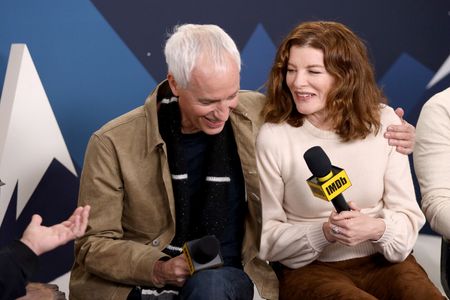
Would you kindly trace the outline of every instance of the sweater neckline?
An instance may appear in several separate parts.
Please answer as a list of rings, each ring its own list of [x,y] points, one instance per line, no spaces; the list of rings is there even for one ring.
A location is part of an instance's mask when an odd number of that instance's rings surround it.
[[[316,127],[309,121],[305,118],[304,119],[303,127],[312,135],[318,138],[325,139],[335,140],[339,140],[339,136],[333,131],[328,130],[320,129]]]

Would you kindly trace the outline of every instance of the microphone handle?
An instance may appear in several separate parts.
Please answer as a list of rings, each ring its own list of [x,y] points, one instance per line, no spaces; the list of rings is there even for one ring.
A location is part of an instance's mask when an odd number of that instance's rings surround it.
[[[331,201],[335,208],[338,213],[339,213],[342,211],[350,211],[351,209],[342,194],[339,194],[339,195],[332,199]]]

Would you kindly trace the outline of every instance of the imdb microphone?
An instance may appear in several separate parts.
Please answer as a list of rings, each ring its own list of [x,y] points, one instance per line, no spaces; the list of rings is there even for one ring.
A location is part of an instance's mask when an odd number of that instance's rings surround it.
[[[324,200],[331,201],[338,213],[342,211],[349,211],[351,210],[342,194],[342,192],[351,186],[351,183],[345,171],[342,169],[332,165],[329,158],[320,146],[316,146],[307,150],[304,154],[304,158],[308,167],[313,175],[306,180],[311,190],[315,196]]]
[[[218,239],[213,235],[209,235],[203,237],[199,239],[193,240],[185,243],[183,247],[183,251],[186,257],[191,275],[199,271],[206,269],[221,267],[223,264],[223,259],[220,252],[220,243]]]

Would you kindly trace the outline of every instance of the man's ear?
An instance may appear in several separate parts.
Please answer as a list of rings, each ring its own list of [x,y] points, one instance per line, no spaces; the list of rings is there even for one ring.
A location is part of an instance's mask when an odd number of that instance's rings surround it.
[[[169,73],[167,76],[167,79],[172,92],[174,96],[179,96],[178,89],[178,85],[175,79],[172,74]]]

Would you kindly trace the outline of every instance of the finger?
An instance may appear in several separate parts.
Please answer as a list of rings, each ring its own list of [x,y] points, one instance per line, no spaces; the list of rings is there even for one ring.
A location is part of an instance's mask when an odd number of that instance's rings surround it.
[[[361,209],[357,206],[355,202],[351,201],[349,201],[348,204],[351,209],[355,211],[360,211]]]
[[[402,120],[404,115],[404,110],[400,107],[399,107],[395,109],[395,113],[398,115],[396,116],[399,116]]]
[[[414,145],[414,139],[412,135],[404,134],[397,133],[394,137],[394,135],[388,135],[390,136],[388,139],[388,144],[391,146],[401,146],[405,148],[410,148],[412,149]]]
[[[388,140],[388,144],[391,146],[396,146],[400,144],[401,143],[407,145],[413,144],[414,138],[414,134],[405,132],[385,132],[384,137]]]
[[[334,223],[338,222],[352,218],[354,218],[358,216],[359,214],[359,212],[355,210],[351,210],[353,211],[343,211],[338,214],[332,217],[333,224]]]
[[[406,140],[392,139],[388,139],[388,144],[391,146],[404,148],[405,150],[412,151],[414,147],[414,142],[413,144],[412,140]]]
[[[339,235],[340,233],[340,227],[336,225],[332,225],[331,227],[330,225],[330,230],[331,234],[335,235]]]
[[[413,151],[414,147],[414,145],[413,144],[397,142],[392,142],[394,143],[389,143],[390,146],[396,147],[396,150],[399,152],[404,153],[402,152],[407,152],[407,154],[409,154]]]
[[[392,130],[401,131],[415,132],[415,127],[409,123],[404,119],[401,119],[401,124],[392,124],[388,126],[387,130],[390,131]]]
[[[73,218],[78,215],[81,215],[83,211],[83,207],[79,206],[81,207],[77,207],[72,214],[69,219],[69,220]]]
[[[179,287],[183,287],[185,282],[185,279],[177,279],[175,285]]]
[[[57,298],[55,299],[60,300],[66,300],[65,293],[61,292],[58,292],[58,295],[56,296]]]
[[[53,290],[58,291],[59,289],[58,285],[54,284],[44,283],[41,285],[45,287],[45,288]]]
[[[327,220],[331,223],[329,224],[333,224],[338,221],[341,220],[342,217],[340,215],[336,213],[337,214],[330,215],[329,219]]]
[[[347,230],[344,228],[340,226],[332,226],[331,228],[331,232],[333,236],[337,241],[342,243],[346,243],[349,241],[349,237],[347,235]]]
[[[337,229],[331,230],[331,233],[336,242],[339,242],[343,244],[347,244],[350,242],[350,238],[347,233],[347,231],[346,229],[339,226],[337,226]]]
[[[90,206],[88,205],[84,207],[78,207],[77,210],[78,210],[76,216],[75,214],[71,217],[73,217],[72,221],[73,223],[71,228],[76,237],[80,237],[84,235],[87,227],[90,208]]]
[[[84,233],[81,223],[81,215],[80,217],[79,215],[75,217],[74,223],[72,229],[72,231],[76,238],[77,237],[81,237]]]
[[[402,137],[408,137],[408,138],[412,137],[415,133],[415,127],[404,121],[405,122],[401,125],[389,125],[385,133],[385,136],[390,137],[399,137],[399,134],[403,134],[406,135]]]
[[[183,286],[187,278],[187,275],[184,275],[183,272],[179,272],[179,270],[175,270],[175,272],[172,276],[172,279],[170,281],[174,283],[175,285],[180,287]]]
[[[401,146],[407,148],[412,146],[413,144],[413,142],[412,141],[408,139],[390,138],[388,140],[388,144],[391,146]]]
[[[332,219],[339,215],[334,209],[331,213],[329,218]]]
[[[83,214],[85,214],[89,215],[90,209],[91,211],[91,206],[89,205],[85,205],[83,208]]]
[[[86,205],[83,209],[81,216],[81,223],[83,231],[85,231],[87,227],[88,221],[89,216],[91,208],[89,205]]]
[[[64,221],[60,224],[63,225],[64,227],[71,228],[73,227],[73,222],[68,220]]]
[[[40,215],[36,214],[35,213],[32,217],[31,224],[32,222],[34,226],[35,225],[40,226],[42,222],[42,217]]]
[[[414,150],[414,146],[406,147],[400,146],[396,146],[396,151],[397,151],[402,154],[407,155],[411,154]]]
[[[329,220],[330,224],[335,224],[336,226],[336,223],[346,218],[344,217],[343,217],[342,213],[340,214],[336,214],[332,216],[329,217]]]
[[[397,146],[396,148],[396,152],[397,151],[402,154],[407,155],[411,154],[413,152],[413,148],[412,147],[406,148],[399,146]]]

